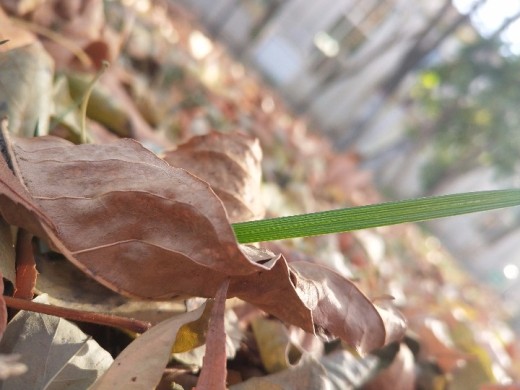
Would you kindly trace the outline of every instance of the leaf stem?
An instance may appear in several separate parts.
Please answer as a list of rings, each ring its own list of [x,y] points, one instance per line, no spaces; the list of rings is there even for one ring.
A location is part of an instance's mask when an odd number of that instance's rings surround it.
[[[84,145],[87,141],[86,126],[86,116],[87,108],[90,96],[93,90],[96,83],[103,74],[108,68],[110,64],[106,61],[103,61],[101,68],[97,72],[92,80],[89,82],[82,98],[80,109],[80,117],[81,121],[80,126],[80,142]]]
[[[249,243],[344,232],[361,229],[392,225],[409,222],[416,222],[445,217],[490,210],[520,205],[520,189],[501,190],[474,192],[420,198],[355,207],[284,217],[237,223],[232,225],[238,242],[243,243]]]
[[[7,296],[3,296],[7,306],[19,310],[24,310],[51,315],[75,321],[86,322],[115,327],[123,328],[136,333],[143,333],[151,327],[151,323],[134,319],[94,312],[82,311],[45,304],[35,302],[23,299],[15,298]]]

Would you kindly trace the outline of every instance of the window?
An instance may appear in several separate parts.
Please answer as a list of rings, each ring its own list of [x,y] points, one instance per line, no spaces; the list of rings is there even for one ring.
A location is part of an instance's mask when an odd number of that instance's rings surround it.
[[[321,55],[330,58],[336,57],[341,54],[352,54],[362,46],[373,31],[376,30],[385,18],[392,5],[390,1],[384,0],[359,0],[343,14],[339,16],[327,31],[322,31],[317,33],[314,38],[314,46]],[[317,62],[321,62],[319,58]]]

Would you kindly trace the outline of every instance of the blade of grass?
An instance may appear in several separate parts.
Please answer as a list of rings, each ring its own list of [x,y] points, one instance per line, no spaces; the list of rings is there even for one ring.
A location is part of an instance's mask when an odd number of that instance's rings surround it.
[[[356,230],[398,224],[408,222],[416,222],[445,217],[509,207],[520,205],[520,189],[475,192],[429,197],[355,207],[284,217],[237,223],[232,225],[238,241],[242,243],[249,243],[344,232]]]

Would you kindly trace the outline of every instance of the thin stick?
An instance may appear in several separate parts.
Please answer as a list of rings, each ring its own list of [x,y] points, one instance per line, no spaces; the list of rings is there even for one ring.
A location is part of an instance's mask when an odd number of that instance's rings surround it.
[[[93,312],[82,311],[45,304],[35,302],[31,301],[7,296],[3,296],[7,306],[19,310],[26,310],[55,316],[75,321],[85,322],[114,327],[123,328],[136,333],[143,333],[151,327],[151,323],[134,319]]]
[[[80,128],[81,131],[80,136],[80,142],[84,145],[87,141],[86,126],[86,113],[89,99],[92,92],[94,88],[95,84],[103,74],[108,68],[109,64],[107,61],[103,61],[102,66],[87,86],[87,87],[82,98],[82,102],[80,108],[80,117],[81,121]]]

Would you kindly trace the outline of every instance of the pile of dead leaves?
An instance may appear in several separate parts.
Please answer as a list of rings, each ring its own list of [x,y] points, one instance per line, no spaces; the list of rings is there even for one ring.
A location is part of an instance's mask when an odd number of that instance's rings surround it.
[[[503,321],[506,315],[496,300],[454,268],[439,244],[410,225],[250,247],[237,243],[231,224],[235,222],[378,201],[367,173],[358,171],[356,154],[336,155],[325,141],[309,133],[305,121],[291,117],[277,97],[226,55],[224,50],[195,29],[190,15],[166,2],[88,0],[32,2],[2,0],[0,4],[0,96],[2,122],[0,172],[1,252],[0,267],[5,283],[0,319],[0,376],[2,389],[39,388],[124,388],[273,389],[365,388],[370,389],[464,389],[516,381],[518,343]],[[103,61],[110,61],[110,69],[96,82],[87,110],[88,143],[80,144],[82,128],[81,103]]]

